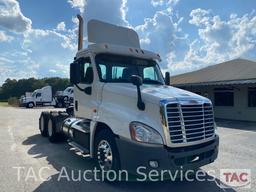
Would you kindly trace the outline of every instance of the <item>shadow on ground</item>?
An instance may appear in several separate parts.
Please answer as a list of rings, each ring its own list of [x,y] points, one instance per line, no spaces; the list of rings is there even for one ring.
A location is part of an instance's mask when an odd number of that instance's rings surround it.
[[[242,121],[228,120],[220,119],[216,119],[216,123],[218,127],[224,128],[235,129],[250,131],[252,131],[256,132],[256,122]]]
[[[42,182],[35,191],[92,191],[148,191],[192,191],[207,191],[209,192],[222,191],[214,181],[207,181],[203,182],[197,181],[190,182],[186,181],[179,181],[171,182],[173,181],[155,182],[126,182],[110,183],[95,181],[89,182],[82,179],[80,182],[76,181],[69,181],[65,178],[59,179],[59,174],[54,174],[49,181]],[[62,143],[54,144],[49,143],[48,139],[42,137],[38,134],[27,138],[23,143],[23,145],[31,146],[30,147],[27,154],[35,156],[33,158],[46,158],[49,164],[55,168],[59,173],[64,166],[69,174],[73,170],[74,172],[80,170],[92,170],[95,165],[93,161],[80,155],[73,151],[71,149],[66,143]],[[207,175],[205,179],[212,179],[211,175]],[[234,191],[233,189],[225,190],[226,191]],[[218,182],[220,180],[215,180]]]

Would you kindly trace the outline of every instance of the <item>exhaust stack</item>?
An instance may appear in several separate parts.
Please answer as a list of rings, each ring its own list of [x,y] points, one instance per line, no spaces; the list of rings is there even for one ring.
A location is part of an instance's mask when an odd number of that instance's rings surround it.
[[[79,21],[79,25],[78,36],[78,51],[82,49],[83,49],[83,19],[81,15],[79,14],[78,13],[77,17]]]

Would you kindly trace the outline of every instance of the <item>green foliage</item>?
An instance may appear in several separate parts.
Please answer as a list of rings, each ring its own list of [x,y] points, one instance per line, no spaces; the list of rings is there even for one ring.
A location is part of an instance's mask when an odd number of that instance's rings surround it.
[[[17,97],[10,97],[8,100],[8,105],[15,106],[19,106],[19,101]]]
[[[6,101],[11,97],[21,98],[20,97],[20,96],[25,94],[25,92],[32,92],[36,89],[39,89],[47,85],[48,85],[52,86],[53,92],[54,95],[57,90],[63,90],[67,87],[70,86],[69,79],[65,78],[53,77],[52,78],[34,79],[36,78],[22,79],[18,80],[14,79],[6,79],[6,80],[0,89],[0,101]]]

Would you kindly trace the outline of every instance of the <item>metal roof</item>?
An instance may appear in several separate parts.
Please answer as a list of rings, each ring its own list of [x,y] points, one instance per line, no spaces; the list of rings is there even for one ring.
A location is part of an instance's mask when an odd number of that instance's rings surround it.
[[[236,59],[230,61],[224,62],[220,64],[214,65],[195,71],[175,76],[171,77],[171,83],[172,85],[181,86],[189,86],[212,85],[219,85],[242,84],[249,84],[256,83],[256,62],[248,60],[242,59]]]

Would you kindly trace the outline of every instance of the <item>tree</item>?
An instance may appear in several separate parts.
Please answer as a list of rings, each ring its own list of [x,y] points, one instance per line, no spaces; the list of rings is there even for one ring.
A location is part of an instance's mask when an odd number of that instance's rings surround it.
[[[6,101],[11,97],[17,97],[19,98],[20,96],[25,94],[25,92],[32,92],[36,89],[39,89],[47,85],[48,85],[52,86],[53,92],[54,95],[57,90],[63,90],[67,87],[70,86],[69,79],[65,78],[53,77],[52,78],[48,78],[38,79],[33,78],[16,80],[17,79],[6,79],[2,86],[1,88],[0,86],[0,100],[2,101]]]

